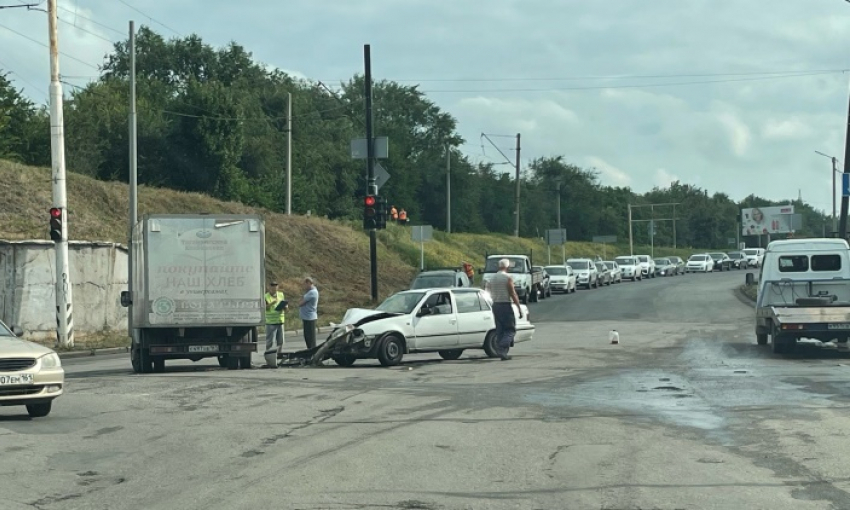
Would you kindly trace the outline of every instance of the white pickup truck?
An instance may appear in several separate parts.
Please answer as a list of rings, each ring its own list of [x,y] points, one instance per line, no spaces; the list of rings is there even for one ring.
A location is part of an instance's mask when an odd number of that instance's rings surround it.
[[[483,275],[483,280],[482,285],[486,285],[494,276],[499,270],[498,264],[500,259],[505,259],[509,260],[511,264],[508,270],[509,275],[512,277],[517,294],[523,304],[527,304],[530,302],[537,302],[544,289],[543,272],[534,269],[530,257],[523,255],[490,255],[486,257],[485,266],[481,271]]]
[[[771,336],[774,353],[782,353],[793,348],[799,339],[806,338],[827,342],[834,341],[846,344],[850,335],[850,247],[844,239],[825,238],[821,239],[799,239],[772,241],[764,254],[759,277],[756,307],[755,329],[758,345],[765,345]],[[752,273],[748,273],[747,279],[752,278]]]

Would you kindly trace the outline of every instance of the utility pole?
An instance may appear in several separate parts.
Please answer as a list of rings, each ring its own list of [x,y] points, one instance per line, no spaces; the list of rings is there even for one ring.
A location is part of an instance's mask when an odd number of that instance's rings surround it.
[[[841,208],[841,214],[839,218],[838,237],[842,239],[847,239],[847,228],[848,202],[848,197],[842,193]],[[843,174],[847,174],[850,173],[850,106],[848,106],[848,111],[847,128],[845,142],[845,153]]]
[[[377,188],[375,179],[374,164],[375,150],[373,132],[372,89],[371,60],[370,45],[366,44],[364,48],[365,80],[366,131],[367,155],[367,195],[377,195]],[[373,302],[378,300],[377,253],[377,236],[376,229],[369,229],[370,245],[371,298]]]
[[[516,136],[516,162],[515,166],[516,170],[516,180],[515,203],[515,223],[514,236],[519,238],[520,222],[520,187],[521,183],[520,178],[520,152],[521,150],[520,135],[519,132]]]
[[[287,148],[286,171],[286,190],[287,194],[286,205],[286,214],[291,216],[292,186],[292,94],[288,92],[287,99]]]
[[[133,306],[132,302],[134,297],[134,252],[133,231],[137,222],[138,206],[137,183],[138,179],[137,166],[137,122],[136,99],[136,62],[134,21],[129,21],[129,28],[130,83],[129,116],[129,203],[128,226],[128,291],[131,303],[128,307],[128,324],[129,336],[133,337]]]
[[[450,145],[446,143],[446,170],[447,174],[446,178],[447,194],[446,202],[447,208],[447,225],[446,229],[447,233],[451,233],[451,160]]]
[[[655,233],[654,212],[654,205],[652,205],[650,209],[651,211],[650,231],[651,251],[651,255],[654,259],[654,237]]]
[[[57,312],[58,342],[62,347],[73,347],[74,343],[72,304],[72,282],[70,276],[68,245],[68,225],[64,139],[63,94],[59,76],[58,23],[57,0],[48,0],[49,47],[51,80],[50,85],[51,164],[52,168],[52,185],[53,205],[61,210],[62,216],[61,240],[55,241],[56,282],[55,291]]]
[[[837,231],[837,227],[836,223],[837,219],[836,206],[836,174],[839,173],[837,166],[838,160],[833,156],[828,155],[820,151],[815,150],[815,153],[830,159],[832,164],[832,231],[835,232]]]
[[[632,218],[632,207],[630,203],[628,205],[628,212],[629,234],[629,239],[630,255],[634,255],[633,241]]]
[[[560,230],[561,228],[561,184],[562,183],[558,182],[556,187],[557,197],[557,202],[556,206],[557,214],[557,229]]]
[[[675,249],[677,248],[676,229],[676,214],[675,210],[676,204],[673,204],[673,248]]]

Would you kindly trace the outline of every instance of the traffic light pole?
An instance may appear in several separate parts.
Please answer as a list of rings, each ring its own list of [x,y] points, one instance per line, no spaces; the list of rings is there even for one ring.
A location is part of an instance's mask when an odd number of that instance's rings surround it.
[[[372,93],[371,58],[370,49],[370,45],[366,44],[364,48],[365,80],[366,131],[367,157],[367,195],[377,195],[377,190],[374,167],[375,162],[373,128]],[[376,228],[369,229],[370,247],[371,298],[374,303],[378,300],[377,236]]]
[[[59,69],[57,0],[48,0],[49,47],[51,80],[49,89],[50,101],[51,153],[53,205],[62,211],[62,226],[61,239],[55,242],[56,279],[55,288],[58,344],[62,347],[73,347],[74,341],[72,307],[72,284],[70,276],[68,246],[68,222],[66,188],[63,108],[63,97]]]

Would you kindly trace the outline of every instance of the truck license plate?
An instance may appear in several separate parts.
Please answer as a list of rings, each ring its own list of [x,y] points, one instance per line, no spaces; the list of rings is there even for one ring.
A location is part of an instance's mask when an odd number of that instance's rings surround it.
[[[33,374],[20,374],[18,375],[0,375],[0,385],[16,385],[33,384]]]
[[[216,352],[218,351],[218,347],[214,345],[190,345],[188,348],[188,352],[197,353],[203,353]]]
[[[831,330],[850,330],[850,323],[840,323],[836,324],[828,324],[828,329]]]

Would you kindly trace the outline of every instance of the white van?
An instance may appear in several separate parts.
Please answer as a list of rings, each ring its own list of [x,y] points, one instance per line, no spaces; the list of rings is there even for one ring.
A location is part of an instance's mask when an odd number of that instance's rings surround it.
[[[747,262],[747,266],[752,267],[760,267],[764,258],[765,250],[764,248],[747,248],[742,250],[740,250]]]
[[[799,338],[809,338],[824,341],[836,340],[843,343],[850,337],[850,245],[843,239],[830,238],[782,240],[771,242],[765,251],[759,275],[756,309],[756,330],[757,340],[760,345],[766,344],[768,335],[772,337],[774,352],[783,352],[794,345]]]

